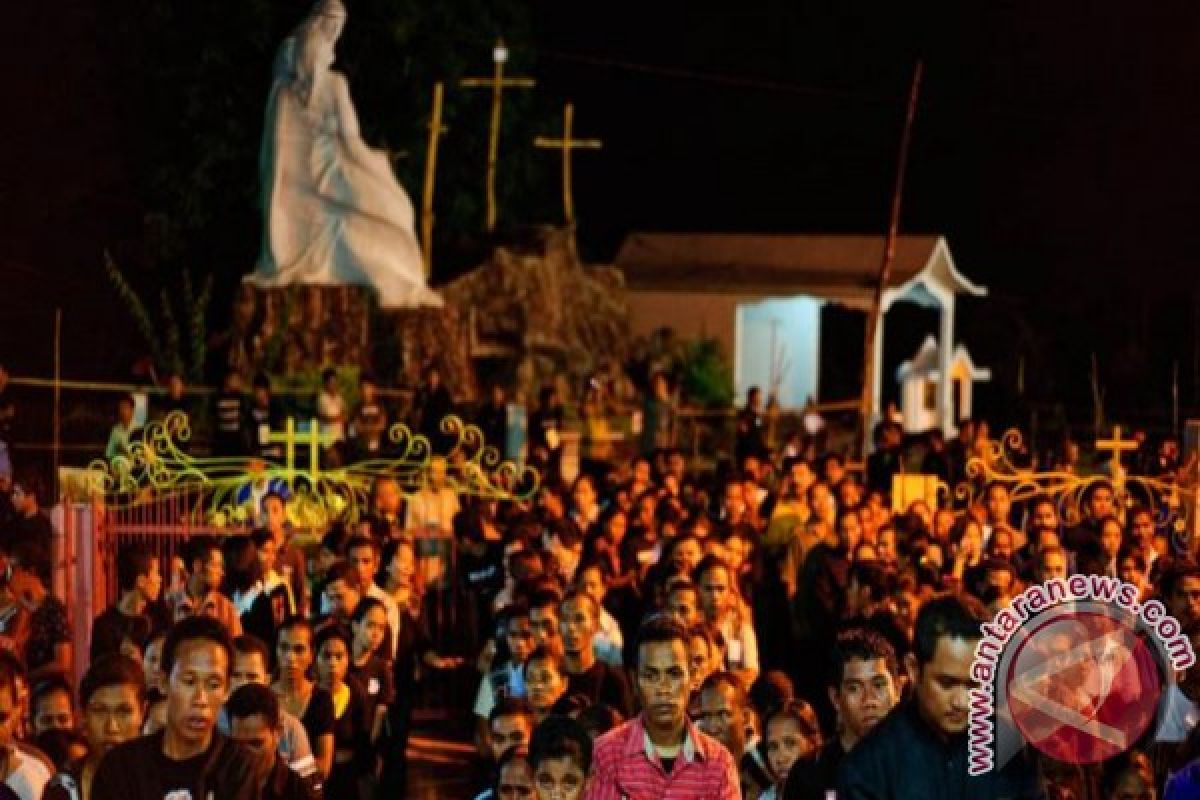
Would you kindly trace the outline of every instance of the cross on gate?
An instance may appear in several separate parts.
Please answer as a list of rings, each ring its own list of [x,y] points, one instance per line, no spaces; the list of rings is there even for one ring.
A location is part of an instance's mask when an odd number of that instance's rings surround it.
[[[1119,481],[1123,476],[1124,472],[1121,462],[1121,453],[1136,451],[1139,446],[1135,440],[1122,439],[1120,425],[1114,426],[1111,439],[1098,439],[1095,443],[1096,451],[1106,451],[1110,453],[1110,471],[1113,481]]]
[[[491,89],[492,99],[489,129],[486,181],[486,230],[489,234],[495,230],[497,214],[495,191],[503,91],[507,88],[528,89],[535,87],[535,79],[520,77],[506,78],[504,73],[509,52],[502,39],[498,40],[493,50],[494,71],[492,77],[464,77],[460,82],[461,87],[471,89]]]
[[[560,150],[562,161],[563,200],[565,221],[568,226],[573,226],[575,222],[572,179],[572,150],[577,149],[600,149],[603,143],[597,139],[572,139],[574,109],[573,104],[567,103],[564,109],[562,138],[538,136],[534,141],[535,148]]]
[[[270,432],[267,437],[267,443],[282,443],[285,447],[285,462],[287,473],[287,482],[290,489],[293,484],[293,479],[296,473],[295,454],[297,445],[309,445],[309,466],[308,475],[313,487],[317,485],[320,474],[319,447],[333,444],[335,440],[331,434],[320,432],[318,421],[314,419],[310,420],[308,432],[297,433],[294,417],[288,417],[283,432]]]

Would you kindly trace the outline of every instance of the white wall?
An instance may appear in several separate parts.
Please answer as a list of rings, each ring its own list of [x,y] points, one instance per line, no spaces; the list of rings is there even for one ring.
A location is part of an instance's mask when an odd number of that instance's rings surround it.
[[[772,370],[772,329],[774,333],[776,359],[781,353],[785,364],[780,387],[780,404],[785,407],[801,407],[810,396],[817,397],[820,347],[820,311],[823,301],[809,297],[794,297],[738,303],[736,325],[736,356],[734,362],[735,385],[739,403],[750,386],[762,387],[765,396],[770,390]]]

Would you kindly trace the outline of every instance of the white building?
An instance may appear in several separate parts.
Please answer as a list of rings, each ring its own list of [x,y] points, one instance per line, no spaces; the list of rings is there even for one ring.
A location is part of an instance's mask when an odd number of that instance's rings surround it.
[[[818,397],[821,344],[820,308],[829,302],[864,312],[872,306],[885,244],[884,236],[843,235],[675,234],[633,233],[624,240],[615,262],[625,275],[632,333],[645,335],[667,326],[683,337],[712,336],[733,356],[736,389],[740,397],[750,385],[777,389],[783,407],[801,407],[808,397]],[[938,339],[948,345],[937,353],[937,366],[943,375],[951,372],[954,343],[955,299],[960,294],[986,296],[986,289],[971,282],[957,270],[945,239],[938,235],[900,235],[890,279],[883,296],[883,316],[874,343],[874,418],[879,419],[882,393],[883,340],[887,311],[897,302],[908,302],[939,311]],[[935,417],[946,431],[954,430],[952,383],[938,384]]]
[[[897,371],[896,378],[900,385],[900,407],[905,433],[922,433],[937,427],[943,427],[948,436],[954,433],[954,427],[946,428],[938,410],[942,371],[937,339],[931,334],[925,340],[912,359],[901,364]],[[952,421],[956,423],[972,415],[974,383],[990,381],[991,370],[976,367],[967,349],[960,343],[955,347],[950,367]]]

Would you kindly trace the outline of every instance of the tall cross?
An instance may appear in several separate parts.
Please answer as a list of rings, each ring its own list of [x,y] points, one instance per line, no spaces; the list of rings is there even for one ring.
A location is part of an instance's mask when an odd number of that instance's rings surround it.
[[[491,77],[469,77],[461,80],[460,85],[467,89],[487,88],[492,90],[492,99],[489,132],[486,180],[486,213],[485,226],[488,233],[495,230],[497,214],[495,188],[503,93],[506,88],[521,89],[531,89],[537,84],[532,78],[516,77],[506,78],[504,73],[508,55],[507,48],[502,39],[497,41],[493,51],[494,70]]]
[[[444,84],[439,81],[434,85],[433,107],[429,124],[429,133],[425,169],[421,225],[423,258],[426,280],[430,278],[432,270],[433,227],[434,221],[433,204],[438,147],[440,136],[448,130],[441,124],[444,92]]]
[[[563,199],[565,221],[569,227],[575,224],[572,177],[572,150],[577,149],[600,149],[603,143],[597,139],[572,139],[574,110],[573,104],[567,103],[564,108],[562,137],[558,138],[539,136],[535,138],[534,143],[538,148],[559,150],[561,154],[562,164]]]
[[[294,417],[288,417],[283,432],[270,432],[267,437],[267,443],[282,443],[285,447],[285,462],[288,484],[291,488],[296,473],[295,458],[297,445],[309,445],[309,466],[308,475],[314,488],[317,484],[320,474],[319,446],[332,444],[334,440],[331,434],[320,432],[318,421],[314,419],[310,421],[309,431],[305,433],[297,433]]]
[[[1114,426],[1111,439],[1100,439],[1095,442],[1096,451],[1106,451],[1110,453],[1110,474],[1114,481],[1119,481],[1123,479],[1124,472],[1121,462],[1121,453],[1136,451],[1139,446],[1137,441],[1122,439],[1120,426]]]

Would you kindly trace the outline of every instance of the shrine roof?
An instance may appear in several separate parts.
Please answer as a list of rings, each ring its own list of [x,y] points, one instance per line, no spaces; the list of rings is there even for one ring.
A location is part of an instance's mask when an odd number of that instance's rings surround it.
[[[727,292],[782,295],[805,294],[859,306],[873,295],[885,249],[885,236],[868,235],[803,234],[630,233],[616,256],[616,266],[624,272],[627,287],[633,290],[681,292]],[[899,236],[888,288],[902,294],[920,283],[954,294],[985,295],[986,289],[970,281],[956,269],[944,236],[915,234]]]

